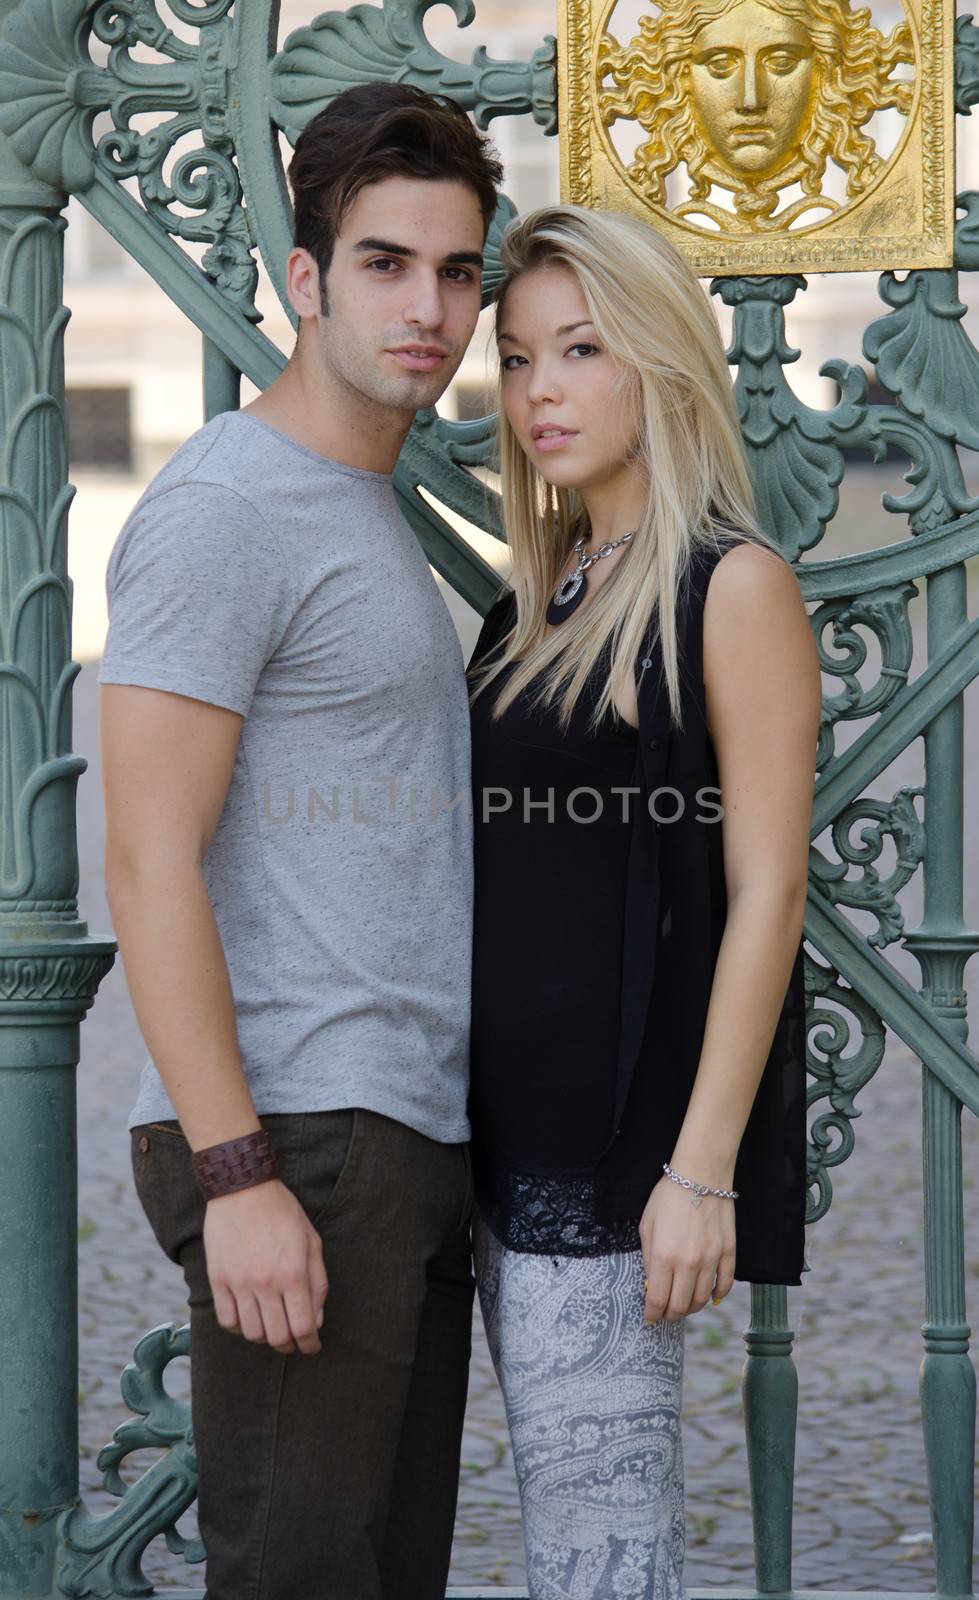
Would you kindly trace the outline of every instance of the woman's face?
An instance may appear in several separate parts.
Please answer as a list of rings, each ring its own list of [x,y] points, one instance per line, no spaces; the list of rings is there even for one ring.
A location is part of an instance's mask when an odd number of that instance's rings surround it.
[[[615,359],[607,353],[590,318],[587,302],[574,273],[561,266],[542,266],[522,275],[508,291],[502,309],[498,333],[504,410],[522,449],[543,478],[557,487],[582,491],[610,486],[614,480],[636,471],[632,456],[639,425],[638,407]]]

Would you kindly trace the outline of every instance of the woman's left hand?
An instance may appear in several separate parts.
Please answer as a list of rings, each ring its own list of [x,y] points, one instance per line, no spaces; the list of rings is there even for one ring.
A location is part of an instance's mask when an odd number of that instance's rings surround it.
[[[647,1282],[645,1322],[674,1321],[701,1310],[713,1298],[716,1302],[728,1295],[733,1283],[735,1252],[735,1215],[733,1201],[706,1196],[698,1208],[693,1205],[687,1192],[665,1177],[655,1185],[640,1222],[640,1232]]]

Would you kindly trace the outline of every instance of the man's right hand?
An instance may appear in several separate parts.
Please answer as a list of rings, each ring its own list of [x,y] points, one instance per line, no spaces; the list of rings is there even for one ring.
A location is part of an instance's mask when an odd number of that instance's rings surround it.
[[[277,1179],[208,1201],[204,1229],[204,1243],[217,1320],[222,1327],[257,1343],[266,1343],[282,1353],[316,1354],[321,1348],[319,1335],[328,1286],[321,1239],[293,1193]]]

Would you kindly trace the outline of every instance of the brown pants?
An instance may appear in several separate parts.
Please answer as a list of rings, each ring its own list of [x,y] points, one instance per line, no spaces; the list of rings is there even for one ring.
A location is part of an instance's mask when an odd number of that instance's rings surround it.
[[[329,1286],[319,1355],[283,1354],[221,1329],[214,1316],[202,1236],[205,1207],[193,1176],[187,1143],[175,1122],[136,1127],[132,1133],[133,1168],[140,1199],[162,1249],[185,1271],[191,1315],[193,1425],[199,1462],[199,1520],[207,1555],[207,1600],[443,1600],[449,1568],[468,1377],[474,1283],[470,1261],[472,1182],[468,1146],[439,1144],[384,1116],[358,1109],[261,1117],[279,1156],[281,1174],[323,1238]]]

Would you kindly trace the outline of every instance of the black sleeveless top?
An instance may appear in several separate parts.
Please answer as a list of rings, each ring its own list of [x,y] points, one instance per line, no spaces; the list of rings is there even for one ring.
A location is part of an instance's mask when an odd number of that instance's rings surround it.
[[[555,712],[533,710],[524,695],[495,723],[490,720],[496,683],[472,707],[476,871],[471,1112],[477,1194],[488,1224],[511,1249],[583,1255],[638,1248],[638,1221],[679,1134],[699,1060],[716,957],[727,915],[721,825],[703,821],[720,797],[716,759],[707,728],[702,665],[702,622],[707,583],[724,547],[692,562],[677,609],[684,729],[672,725],[655,626],[651,625],[637,669],[639,735],[616,718],[590,732],[593,684],[563,736]],[[806,1155],[804,958],[802,939],[735,1168],[738,1278],[758,1283],[798,1284],[803,1266]],[[487,614],[470,668],[493,650],[513,621],[513,597],[508,591]]]
[[[494,722],[491,712],[497,686],[472,707],[475,872],[475,895],[470,1110],[477,1195],[484,1218],[503,1243],[513,1249],[581,1255],[639,1247],[638,1219],[602,1225],[594,1215],[593,1175],[612,1115],[621,1019],[622,948],[631,825],[637,791],[638,732],[613,714],[594,732],[589,722],[609,665],[606,651],[563,732],[555,708],[534,707],[532,692],[525,692]]]

